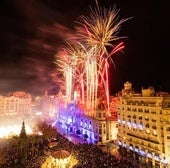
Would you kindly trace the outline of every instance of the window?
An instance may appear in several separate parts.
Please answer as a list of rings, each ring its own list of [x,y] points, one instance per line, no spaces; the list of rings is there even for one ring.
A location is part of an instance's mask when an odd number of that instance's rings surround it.
[[[148,128],[149,128],[149,124],[148,123],[144,126]]]
[[[156,122],[156,119],[152,119],[152,122]]]
[[[145,118],[146,121],[149,121],[149,119],[147,115]]]
[[[140,114],[139,119],[142,120],[142,116]]]
[[[153,129],[157,129],[156,125],[153,125],[152,127]]]
[[[148,129],[146,129],[146,134],[150,134],[150,130]]]
[[[136,119],[136,115],[133,115],[133,119]]]

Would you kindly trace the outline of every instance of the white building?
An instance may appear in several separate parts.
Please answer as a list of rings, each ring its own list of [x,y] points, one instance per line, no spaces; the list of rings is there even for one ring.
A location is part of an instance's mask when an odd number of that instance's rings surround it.
[[[118,118],[118,143],[122,146],[132,151],[133,151],[147,162],[154,168],[159,168],[170,167],[170,95],[163,93],[156,93],[153,87],[149,87],[148,89],[142,89],[141,93],[135,93],[132,88],[132,84],[130,82],[126,82],[122,91],[122,95],[120,97],[119,109]]]
[[[4,116],[17,115],[22,115],[29,114],[31,113],[32,105],[32,99],[30,94],[23,92],[14,92],[12,95],[8,96],[4,96],[0,95],[0,116]]]

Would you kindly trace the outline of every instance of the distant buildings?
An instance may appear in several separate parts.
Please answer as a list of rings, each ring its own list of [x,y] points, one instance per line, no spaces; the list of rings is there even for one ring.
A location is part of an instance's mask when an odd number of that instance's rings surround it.
[[[30,114],[32,110],[32,99],[30,94],[23,92],[13,92],[12,94],[4,96],[0,95],[0,116],[2,117],[4,116],[19,115],[21,116],[26,114]]]
[[[141,156],[140,159],[144,159],[150,165],[153,167],[158,167],[162,168],[166,167],[170,167],[170,95],[162,92],[157,94],[152,86],[147,89],[142,89],[141,93],[135,93],[132,88],[132,84],[130,82],[126,82],[122,91],[122,95],[119,96],[120,102],[119,101],[118,123],[118,144],[134,152],[138,155]]]
[[[57,112],[56,114],[58,107],[58,100],[57,96],[53,95],[48,95],[48,94],[46,91],[45,94],[42,98],[42,114],[46,120],[50,119],[51,118],[56,118]]]
[[[20,133],[23,120],[27,120],[25,127],[26,131],[27,134],[31,134],[33,133],[31,127],[32,125],[33,127],[33,121],[31,117],[32,107],[32,98],[30,94],[23,92],[12,92],[14,93],[9,93],[5,95],[0,95],[0,138],[7,138],[12,137],[15,135],[19,135],[19,133]],[[30,126],[28,126],[28,119],[30,119]]]
[[[99,101],[96,110],[93,115],[89,115],[85,107],[78,101],[72,102],[69,104],[65,104],[65,96],[60,92],[54,96],[49,96],[46,91],[44,96],[36,99],[35,104],[33,103],[30,95],[24,92],[15,92],[11,95],[5,96],[0,95],[0,116],[6,116],[17,115],[31,112],[32,104],[34,104],[33,108],[37,106],[40,108],[34,112],[41,111],[41,116],[45,119],[56,119],[55,123],[57,127],[63,128],[65,134],[70,133],[75,134],[80,137],[89,142],[97,142],[98,144],[112,141],[116,141],[121,146],[132,152],[134,156],[138,156],[140,160],[148,163],[151,167],[160,168],[170,167],[170,94],[163,92],[155,92],[154,88],[150,87],[146,89],[142,88],[141,93],[137,93],[134,91],[130,82],[126,82],[122,91],[119,93],[118,97],[110,97],[110,110],[109,112],[110,116],[108,116],[108,110],[104,102]]]

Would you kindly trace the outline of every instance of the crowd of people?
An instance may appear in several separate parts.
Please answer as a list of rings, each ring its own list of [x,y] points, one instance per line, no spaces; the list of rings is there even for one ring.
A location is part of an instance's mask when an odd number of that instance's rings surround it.
[[[40,136],[37,140],[37,137],[31,137],[32,140],[20,140],[19,138],[10,140],[10,143],[5,146],[2,150],[4,154],[3,158],[2,158],[3,160],[0,165],[0,168],[39,168],[45,159],[45,153],[44,155],[45,149],[46,151],[47,142],[40,141]]]
[[[104,152],[98,145],[94,144],[90,144],[85,142],[76,144],[72,142],[68,139],[62,135],[60,133],[56,132],[56,137],[52,137],[54,138],[48,140],[40,139],[37,141],[33,141],[33,143],[29,143],[24,147],[20,144],[15,144],[6,147],[6,151],[7,151],[4,164],[0,165],[0,168],[41,168],[41,166],[45,161],[47,157],[49,157],[50,153],[57,150],[62,149],[69,151],[78,161],[78,163],[72,168],[127,168],[137,168],[139,167],[136,162],[131,160],[132,159],[126,159],[122,157],[118,158],[108,152]],[[51,147],[50,148],[49,144],[52,140],[57,142],[55,146]]]
[[[51,149],[55,151],[56,150],[63,149],[67,150],[72,153],[77,160],[78,160],[78,164],[73,167],[76,168],[118,168],[137,168],[139,167],[136,162],[129,159],[124,159],[126,158],[120,157],[118,158],[108,152],[103,152],[103,150],[97,145],[96,144],[80,143],[75,144],[70,141],[61,135],[58,135],[57,142],[58,142],[56,146]]]

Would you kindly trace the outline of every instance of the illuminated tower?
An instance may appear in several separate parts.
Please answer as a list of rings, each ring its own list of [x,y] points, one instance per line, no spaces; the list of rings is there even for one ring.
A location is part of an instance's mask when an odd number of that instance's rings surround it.
[[[106,114],[107,110],[104,103],[102,102],[101,101],[98,105],[96,112],[96,119],[98,122],[98,128],[99,138],[99,142],[107,141],[106,140]]]

